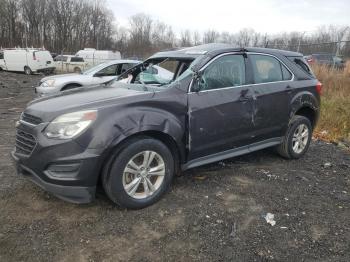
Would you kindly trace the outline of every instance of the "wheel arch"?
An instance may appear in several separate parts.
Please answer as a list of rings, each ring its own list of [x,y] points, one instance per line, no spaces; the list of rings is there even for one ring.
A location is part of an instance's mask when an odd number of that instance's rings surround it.
[[[83,85],[81,83],[75,82],[71,82],[73,83],[67,83],[62,87],[60,91],[62,91],[66,90],[67,87],[70,86],[82,87]]]
[[[98,179],[100,182],[103,172],[107,172],[113,160],[120,151],[127,145],[129,141],[144,138],[152,138],[156,140],[161,141],[164,145],[168,147],[174,158],[175,175],[176,174],[180,173],[180,164],[185,158],[185,153],[181,147],[171,135],[161,131],[157,130],[146,130],[137,132],[130,135],[117,140],[112,143],[104,152],[102,158]]]
[[[293,116],[298,115],[303,116],[309,119],[311,123],[313,129],[316,125],[319,117],[319,108],[320,110],[319,100],[310,92],[306,91],[300,93],[292,99],[291,106],[290,120]]]
[[[314,128],[316,126],[317,120],[317,115],[316,111],[312,108],[308,106],[303,106],[297,110],[294,115],[296,115],[303,116],[310,120],[312,128]]]

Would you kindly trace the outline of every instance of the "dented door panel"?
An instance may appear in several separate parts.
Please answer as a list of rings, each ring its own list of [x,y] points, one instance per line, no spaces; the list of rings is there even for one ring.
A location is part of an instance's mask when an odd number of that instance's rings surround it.
[[[250,143],[253,131],[252,112],[253,108],[252,91],[249,86],[236,87],[192,93],[188,95],[189,113],[190,145],[189,160],[242,146]]]

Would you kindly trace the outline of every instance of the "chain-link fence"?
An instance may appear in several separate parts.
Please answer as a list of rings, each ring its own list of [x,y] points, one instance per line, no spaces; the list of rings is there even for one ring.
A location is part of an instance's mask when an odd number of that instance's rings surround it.
[[[350,41],[339,41],[337,42],[312,43],[306,43],[300,42],[296,44],[276,44],[272,43],[267,45],[266,47],[273,48],[281,49],[303,53],[304,55],[321,54],[332,54],[332,55],[341,57],[344,59],[349,59],[350,57]]]

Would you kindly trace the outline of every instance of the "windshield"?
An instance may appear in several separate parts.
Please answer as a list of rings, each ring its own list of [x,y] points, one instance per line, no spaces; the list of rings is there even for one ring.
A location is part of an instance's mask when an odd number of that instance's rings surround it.
[[[194,59],[174,58],[158,58],[153,60],[149,60],[135,67],[123,74],[118,78],[116,82],[121,82],[131,84],[138,84],[146,87],[143,89],[147,90],[151,87],[158,87],[167,88],[169,84],[179,79],[183,79],[184,72],[188,72],[184,75],[188,75],[191,71],[190,72],[189,68]]]

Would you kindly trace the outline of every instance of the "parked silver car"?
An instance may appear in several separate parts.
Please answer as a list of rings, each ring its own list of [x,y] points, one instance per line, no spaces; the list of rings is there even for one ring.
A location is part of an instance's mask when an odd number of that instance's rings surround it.
[[[105,83],[110,81],[114,79],[119,75],[137,64],[141,63],[141,61],[135,60],[113,60],[113,61],[101,64],[91,68],[81,73],[56,75],[43,78],[40,82],[38,87],[35,88],[36,93],[40,95],[44,95],[53,94],[62,91],[84,86],[93,86]]]

